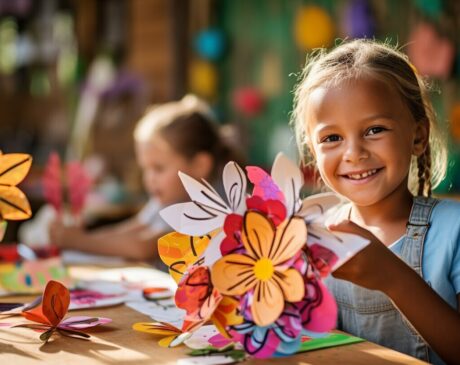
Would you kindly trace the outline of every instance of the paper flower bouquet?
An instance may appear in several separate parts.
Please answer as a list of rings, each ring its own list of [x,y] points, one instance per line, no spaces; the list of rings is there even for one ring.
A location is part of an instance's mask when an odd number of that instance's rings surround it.
[[[295,164],[281,154],[276,158],[270,175],[260,168],[252,166],[246,168],[247,175],[235,162],[228,163],[222,173],[226,199],[205,181],[199,182],[182,173],[178,173],[192,201],[170,206],[161,211],[161,216],[176,231],[161,238],[158,243],[159,254],[178,284],[175,299],[175,304],[186,312],[181,329],[164,322],[134,325],[136,329],[170,336],[164,345],[173,346],[185,340],[207,322],[212,321],[220,333],[214,340],[215,343],[233,342],[241,344],[248,354],[261,358],[290,355],[299,349],[302,336],[317,337],[335,328],[337,309],[335,301],[322,282],[323,278],[367,244],[364,239],[347,234],[333,234],[324,227],[324,212],[339,203],[340,199],[332,194],[319,194],[300,200],[300,191],[303,184],[303,175]],[[247,195],[247,178],[253,185],[252,194]]]

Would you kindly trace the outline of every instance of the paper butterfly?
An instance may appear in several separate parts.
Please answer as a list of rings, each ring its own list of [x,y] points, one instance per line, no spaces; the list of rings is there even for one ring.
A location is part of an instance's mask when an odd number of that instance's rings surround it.
[[[191,332],[184,331],[168,323],[164,322],[156,322],[148,323],[140,322],[135,324],[131,327],[137,331],[148,333],[161,336],[165,336],[157,343],[163,347],[174,347],[179,345],[192,336]]]
[[[217,330],[214,326],[208,325],[203,326],[193,332],[183,331],[176,327],[166,322],[153,322],[149,323],[137,323],[133,325],[132,329],[142,332],[162,336],[164,337],[158,342],[161,347],[175,347],[183,343],[192,348],[198,348],[211,345],[210,339],[218,334]]]
[[[55,332],[65,336],[72,337],[89,338],[91,336],[78,330],[95,326],[101,324],[111,323],[111,319],[99,317],[93,317],[79,316],[63,319],[67,313],[70,302],[70,297],[69,290],[59,282],[50,280],[46,287],[41,300],[36,302],[35,306],[26,310],[21,313],[25,318],[37,324],[21,324],[13,327],[22,327],[29,328],[43,332],[39,338],[46,343]]]

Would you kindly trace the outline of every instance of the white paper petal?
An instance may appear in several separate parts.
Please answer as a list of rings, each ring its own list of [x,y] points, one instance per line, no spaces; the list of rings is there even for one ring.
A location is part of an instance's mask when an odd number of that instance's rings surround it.
[[[166,322],[178,328],[181,328],[183,324],[186,315],[186,311],[182,309],[176,307],[174,299],[166,299],[164,300],[152,301],[140,300],[127,302],[126,305],[132,309],[144,314],[150,316],[153,320],[161,322]]]
[[[213,194],[220,196],[219,194],[213,186],[208,182],[204,179],[201,179],[201,183],[207,187],[213,192],[215,193]]]
[[[227,163],[223,171],[223,183],[228,201],[230,205],[231,210],[236,213],[242,215],[246,209],[246,205],[245,201],[246,195],[247,181],[246,176],[242,169],[235,162],[231,161],[232,162]]]
[[[188,202],[186,203],[181,203],[170,206],[163,209],[159,212],[160,216],[177,232],[184,234],[195,236],[202,236],[220,227],[223,227],[227,213],[222,212],[208,207],[199,205],[193,202]]]
[[[230,356],[220,355],[213,355],[211,356],[196,356],[185,358],[181,358],[177,360],[176,365],[212,365],[229,364],[233,364],[237,362]]]
[[[223,256],[222,255],[220,249],[220,245],[222,241],[225,237],[225,232],[221,231],[214,237],[213,238],[206,249],[203,255],[204,257],[204,265],[210,267],[219,259]]]
[[[332,272],[342,265],[370,243],[370,241],[357,235],[340,232],[335,232],[333,233],[320,225],[309,225],[308,230],[307,245],[311,246],[313,244],[319,244],[334,252],[337,256],[338,260],[332,268]]]
[[[312,221],[318,218],[322,215],[328,210],[342,202],[341,198],[334,193],[326,192],[328,193],[324,193],[312,195],[306,198],[302,201],[302,205],[300,210],[295,214],[302,217],[308,222]]]
[[[192,333],[188,332],[186,332],[177,336],[169,345],[170,348],[175,347],[181,344],[192,336]]]
[[[184,341],[184,344],[193,349],[202,349],[213,345],[208,340],[219,333],[217,329],[214,325],[204,325],[197,330],[193,332],[192,336],[188,339]]]
[[[298,166],[291,161],[283,153],[279,153],[276,157],[272,168],[271,175],[274,181],[284,194],[286,202],[286,207],[288,216],[292,216],[300,209],[301,203],[299,195],[304,182],[302,173]]]
[[[233,213],[228,206],[224,200],[217,194],[215,190],[210,188],[187,175],[179,171],[179,176],[182,182],[185,189],[189,195],[191,200],[199,204],[227,214]]]

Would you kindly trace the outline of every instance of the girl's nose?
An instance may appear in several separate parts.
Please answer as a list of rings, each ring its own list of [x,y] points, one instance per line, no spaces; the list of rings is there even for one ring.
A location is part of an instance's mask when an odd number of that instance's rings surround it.
[[[343,160],[349,162],[355,163],[363,160],[368,158],[369,157],[369,153],[361,141],[357,140],[352,140],[354,141],[349,141],[346,146],[346,149],[343,155]]]

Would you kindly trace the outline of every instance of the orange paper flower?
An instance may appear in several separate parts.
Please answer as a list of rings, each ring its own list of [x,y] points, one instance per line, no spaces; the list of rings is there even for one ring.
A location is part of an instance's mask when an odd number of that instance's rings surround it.
[[[161,260],[168,266],[170,274],[177,283],[179,282],[189,266],[190,266],[198,262],[200,256],[208,246],[212,237],[212,233],[202,237],[196,237],[182,234],[177,232],[173,232],[161,237],[158,241],[158,250]]]
[[[231,326],[237,325],[243,323],[244,318],[239,314],[239,301],[231,297],[227,296],[222,296],[222,299],[212,316],[211,319],[218,330],[223,336],[227,338],[232,338],[227,329]]]
[[[29,203],[23,192],[16,187],[26,176],[31,166],[32,160],[31,156],[27,154],[0,154],[0,220],[21,220],[30,218],[31,214],[31,211]]]
[[[285,301],[292,302],[300,301],[304,295],[304,283],[301,274],[296,270],[288,267],[285,263],[295,255],[306,242],[307,231],[304,219],[297,217],[291,217],[275,228],[273,223],[261,213],[254,211],[248,211],[244,217],[242,240],[247,254],[231,254],[223,257],[215,263],[212,269],[212,281],[215,287],[223,294],[233,296],[243,295],[253,288],[254,296],[251,311],[254,322],[259,326],[266,326],[274,322],[282,313]]]

